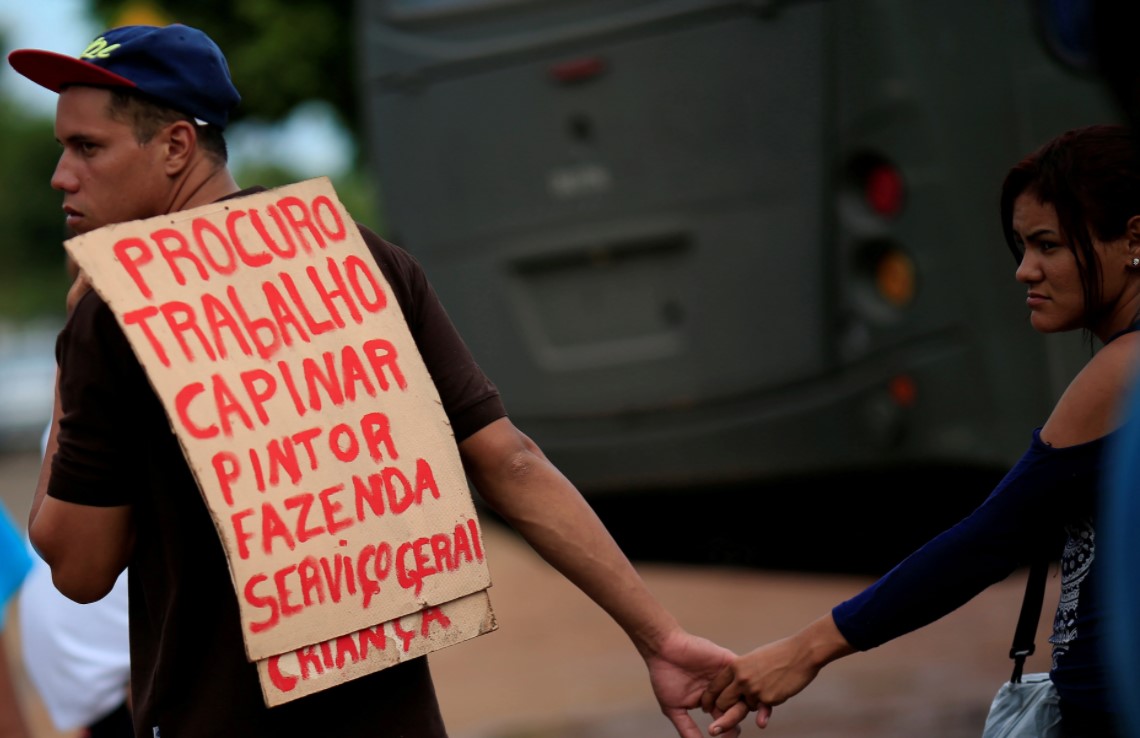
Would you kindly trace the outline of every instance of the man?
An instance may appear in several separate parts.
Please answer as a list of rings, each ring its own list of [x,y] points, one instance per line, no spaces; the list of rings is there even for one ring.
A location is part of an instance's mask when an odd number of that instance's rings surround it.
[[[362,735],[432,737],[445,735],[426,661],[420,658],[271,709],[264,708],[254,665],[245,660],[238,611],[221,543],[160,404],[108,307],[80,278],[68,298],[74,309],[58,341],[59,374],[55,421],[30,516],[31,539],[51,567],[57,588],[81,603],[102,598],[128,563],[133,707],[137,736]],[[199,30],[176,24],[162,28],[133,26],[106,31],[78,59],[39,50],[16,50],[8,59],[27,78],[59,93],[55,131],[63,150],[51,184],[62,193],[67,225],[78,234],[119,222],[177,212],[257,190],[240,191],[227,168],[223,130],[239,100],[220,49]],[[363,228],[361,233],[390,284],[444,403],[467,474],[479,492],[541,555],[610,614],[627,633],[646,662],[657,698],[682,737],[698,738],[700,732],[686,710],[696,706],[704,686],[733,654],[684,631],[654,598],[576,489],[510,421],[494,386],[476,366],[414,259]]]

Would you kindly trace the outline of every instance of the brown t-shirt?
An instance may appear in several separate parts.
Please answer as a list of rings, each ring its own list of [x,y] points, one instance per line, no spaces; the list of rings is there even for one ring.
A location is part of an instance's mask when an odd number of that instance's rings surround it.
[[[161,738],[236,736],[359,736],[433,738],[446,736],[425,657],[419,658],[271,709],[265,708],[255,667],[245,657],[238,607],[224,552],[207,509],[161,405],[108,306],[92,291],[81,300],[58,339],[57,354],[61,370],[60,391],[63,412],[48,494],[63,501],[96,506],[131,505],[137,538],[128,570],[132,685],[136,736]],[[478,367],[445,312],[418,263],[404,251],[362,228],[364,238],[392,289],[440,395],[458,442],[506,413],[496,388]]]

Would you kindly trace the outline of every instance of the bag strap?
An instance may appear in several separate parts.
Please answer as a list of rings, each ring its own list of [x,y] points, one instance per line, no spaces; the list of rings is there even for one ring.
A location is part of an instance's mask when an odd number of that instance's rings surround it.
[[[1014,660],[1014,666],[1010,682],[1020,683],[1026,658],[1035,652],[1034,639],[1041,612],[1049,563],[1046,559],[1032,562],[1028,576],[1025,593],[1010,652],[1010,658]]]

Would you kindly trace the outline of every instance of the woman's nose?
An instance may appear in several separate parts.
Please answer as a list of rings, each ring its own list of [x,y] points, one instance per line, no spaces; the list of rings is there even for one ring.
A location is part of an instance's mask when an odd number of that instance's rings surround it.
[[[1030,284],[1040,280],[1040,270],[1036,258],[1028,248],[1024,253],[1015,272],[1015,278],[1022,283]]]

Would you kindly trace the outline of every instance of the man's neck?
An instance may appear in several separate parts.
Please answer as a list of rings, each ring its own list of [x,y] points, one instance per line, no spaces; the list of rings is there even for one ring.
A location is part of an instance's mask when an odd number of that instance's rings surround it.
[[[177,212],[213,203],[240,190],[227,167],[214,165],[209,161],[202,159],[192,166],[174,189],[167,212]]]

